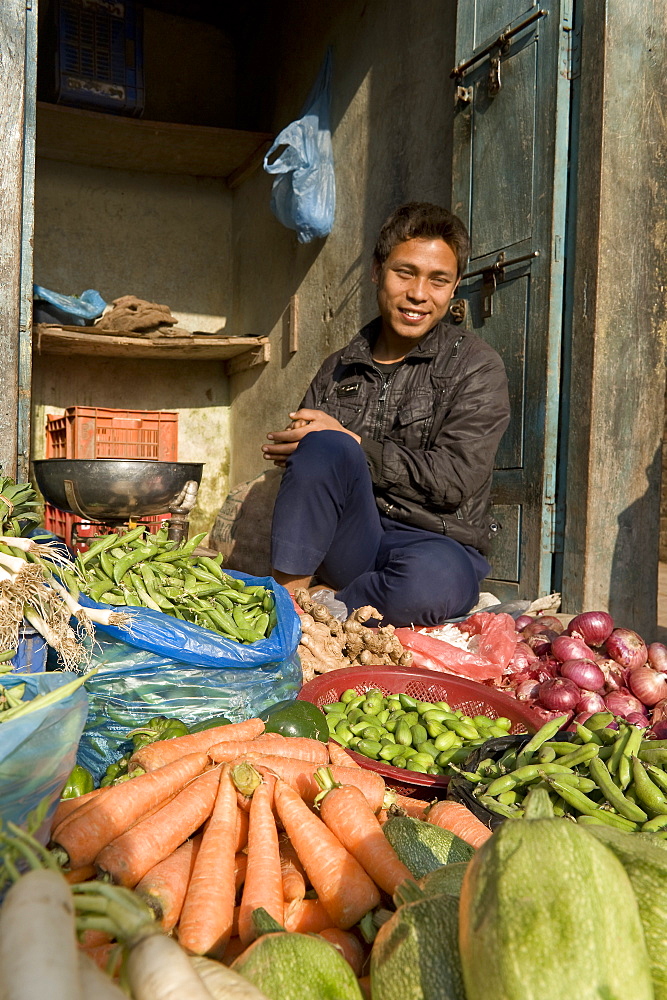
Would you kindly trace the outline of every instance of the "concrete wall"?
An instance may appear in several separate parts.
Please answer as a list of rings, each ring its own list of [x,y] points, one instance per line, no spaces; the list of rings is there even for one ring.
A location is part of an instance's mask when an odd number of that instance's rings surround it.
[[[232,378],[231,484],[241,482],[265,468],[259,448],[269,430],[284,426],[323,358],[343,345],[375,313],[373,287],[370,282],[370,257],[379,226],[391,209],[410,199],[450,202],[451,125],[453,102],[449,73],[454,61],[455,0],[408,0],[404,4],[382,0],[353,0],[337,4],[311,4],[300,1],[275,7],[274,23],[265,25],[263,42],[244,55],[249,64],[241,69],[256,88],[247,97],[261,107],[260,66],[275,133],[298,116],[328,45],[333,45],[333,85],[332,116],[337,195],[335,226],[329,238],[300,246],[294,233],[281,226],[269,212],[271,177],[259,171],[234,192],[234,265],[233,326],[236,332],[270,335],[273,359],[260,373],[246,372]],[[290,357],[281,319],[293,293],[299,296],[299,350]]]
[[[40,159],[37,171],[35,209],[35,281],[45,287],[75,295],[87,288],[96,288],[107,301],[128,293],[169,305],[186,328],[214,330],[224,326],[231,311],[231,192],[218,180],[96,169]],[[139,409],[177,409],[180,413],[179,460],[207,462],[195,522],[199,531],[209,527],[227,490],[228,456],[227,382],[220,363],[180,361],[121,361],[99,358],[68,358],[36,356],[33,384],[33,456],[42,456],[45,412],[57,412],[65,406],[84,405]]]

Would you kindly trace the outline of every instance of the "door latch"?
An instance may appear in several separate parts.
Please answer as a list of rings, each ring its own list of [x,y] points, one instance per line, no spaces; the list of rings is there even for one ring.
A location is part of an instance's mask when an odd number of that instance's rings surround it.
[[[462,280],[481,275],[482,279],[481,300],[481,319],[489,319],[493,314],[493,296],[497,288],[497,283],[505,280],[505,269],[511,266],[528,261],[540,256],[540,251],[536,250],[528,254],[507,260],[504,252],[500,252],[495,263],[468,273],[463,276]]]
[[[472,98],[466,95],[472,89],[461,86],[461,82],[466,72],[489,54],[490,64],[488,78],[488,93],[490,97],[495,97],[499,92],[502,86],[500,72],[501,59],[509,53],[511,46],[512,39],[524,29],[549,13],[547,9],[539,9],[513,28],[508,28],[475,55],[454,67],[449,76],[457,81],[456,100],[468,104]]]

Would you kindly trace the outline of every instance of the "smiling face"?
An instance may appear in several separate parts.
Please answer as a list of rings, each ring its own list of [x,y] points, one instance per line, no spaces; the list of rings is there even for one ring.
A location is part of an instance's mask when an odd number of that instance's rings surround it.
[[[404,355],[436,325],[446,314],[459,282],[456,254],[444,240],[416,238],[395,245],[383,265],[373,264],[373,280],[378,286],[377,296],[382,322],[382,329],[375,353],[377,361],[388,355]]]

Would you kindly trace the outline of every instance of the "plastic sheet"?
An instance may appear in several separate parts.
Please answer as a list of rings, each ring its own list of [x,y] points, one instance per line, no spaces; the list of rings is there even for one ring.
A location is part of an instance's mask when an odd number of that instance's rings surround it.
[[[86,682],[90,705],[88,722],[79,747],[78,761],[99,779],[109,764],[132,747],[125,737],[128,729],[137,728],[156,714],[179,719],[190,725],[221,714],[236,722],[254,716],[276,702],[296,698],[302,682],[301,664],[296,651],[300,636],[299,620],[287,591],[269,577],[258,578],[239,573],[229,573],[253,586],[264,586],[274,593],[278,623],[268,638],[246,646],[176,618],[147,609],[125,608],[132,618],[131,634],[116,628],[97,628],[92,664],[101,670]],[[86,606],[108,607],[91,601],[82,595],[79,601]]]
[[[264,160],[264,171],[277,176],[272,186],[271,210],[283,225],[296,231],[299,242],[304,243],[329,235],[333,226],[335,207],[335,182],[331,134],[329,120],[331,70],[331,51],[327,50],[324,63],[300,118],[293,122],[280,132]],[[270,159],[280,148],[282,153],[274,160]]]
[[[478,637],[475,652],[470,652],[422,632],[406,628],[398,628],[395,634],[405,648],[413,651],[413,665],[424,669],[445,671],[478,681],[499,680],[513,655],[519,635],[515,629],[514,619],[508,614],[497,614],[486,612],[479,612],[457,624],[461,630]]]
[[[43,843],[47,842],[50,830],[50,821],[68,776],[75,763],[77,744],[83,730],[88,710],[88,702],[84,688],[80,688],[56,703],[14,720],[0,723],[0,816],[3,822],[10,821],[30,831]],[[27,698],[45,694],[71,682],[74,678],[70,672],[6,675],[0,681],[6,687],[25,683]]]

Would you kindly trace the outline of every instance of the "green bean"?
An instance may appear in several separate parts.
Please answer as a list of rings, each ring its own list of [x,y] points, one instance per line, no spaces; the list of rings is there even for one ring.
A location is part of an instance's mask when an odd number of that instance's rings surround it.
[[[130,579],[134,590],[141,602],[143,606],[159,612],[162,610],[160,606],[150,595],[147,591],[139,575],[129,570]]]
[[[660,814],[645,822],[641,829],[644,832],[653,833],[667,828],[667,814]]]
[[[529,763],[532,756],[544,743],[552,739],[567,723],[568,716],[563,716],[544,724],[538,731],[518,753],[516,759],[517,766],[521,766]]]
[[[651,780],[638,756],[633,756],[631,760],[634,789],[641,803],[652,818],[667,813],[667,800],[658,786]]]
[[[79,558],[81,565],[85,567],[89,562],[103,550],[112,548],[119,541],[119,536],[114,534],[103,536],[98,536],[91,544],[85,553],[79,553]]]
[[[632,830],[636,829],[636,823],[603,809],[584,794],[575,788],[560,780],[555,776],[549,776],[545,779],[564,801],[578,812],[587,815],[597,817],[603,822],[621,829]]]
[[[613,782],[611,775],[604,763],[598,759],[592,759],[588,765],[591,776],[607,801],[619,814],[634,822],[645,822],[648,818],[646,812],[625,797]]]
[[[663,792],[667,792],[667,773],[654,765],[649,764],[645,769],[655,783]]]
[[[613,745],[613,750],[609,760],[608,768],[612,774],[616,773],[625,747],[628,741],[630,734],[629,729],[624,728],[617,737]]]
[[[559,763],[565,766],[574,767],[580,764],[589,763],[593,759],[598,756],[599,750],[599,745],[590,743],[575,748],[572,752],[559,758]]]

